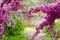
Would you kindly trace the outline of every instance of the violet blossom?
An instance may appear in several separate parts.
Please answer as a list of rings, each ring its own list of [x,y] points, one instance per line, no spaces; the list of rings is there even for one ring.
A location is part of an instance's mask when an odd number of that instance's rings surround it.
[[[4,26],[3,26],[5,22],[9,28],[11,26],[11,22],[9,18],[10,11],[15,10],[13,11],[18,11],[18,9],[24,7],[26,5],[22,4],[21,4],[20,0],[0,0],[0,35],[2,35],[4,31]]]
[[[40,33],[39,30],[42,30],[45,26],[48,26],[48,29],[46,30],[46,32],[53,32],[55,38],[56,37],[57,31],[54,28],[55,25],[54,25],[55,23],[54,23],[56,19],[59,19],[60,18],[60,0],[57,0],[56,2],[49,4],[45,2],[41,5],[34,8],[31,8],[29,10],[23,11],[21,13],[28,15],[27,14],[32,14],[32,13],[40,12],[40,11],[46,14],[45,16],[43,15],[45,20],[46,20],[41,23],[39,26],[39,27],[36,28],[36,33],[34,33],[33,37],[32,37],[32,40],[35,40],[35,37]],[[49,25],[49,26],[48,25]]]

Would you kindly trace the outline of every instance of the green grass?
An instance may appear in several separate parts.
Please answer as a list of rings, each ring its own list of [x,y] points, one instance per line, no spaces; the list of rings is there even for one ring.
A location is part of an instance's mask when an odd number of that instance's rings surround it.
[[[45,37],[45,40],[53,40],[49,37]]]
[[[3,40],[26,40],[25,36],[19,35],[17,36],[10,36],[6,39]]]

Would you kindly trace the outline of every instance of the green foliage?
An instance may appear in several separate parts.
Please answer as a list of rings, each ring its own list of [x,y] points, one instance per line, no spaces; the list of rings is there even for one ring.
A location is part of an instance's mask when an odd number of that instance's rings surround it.
[[[25,36],[19,35],[15,36],[11,36],[4,40],[26,40]]]
[[[45,37],[45,40],[53,40],[49,37]]]
[[[11,37],[11,40],[15,40],[16,38],[16,40],[21,39],[21,40],[25,39],[24,36],[25,38],[24,33],[24,28],[28,27],[27,26],[27,25],[24,19],[23,20],[23,16],[16,14],[10,14],[10,17],[9,17],[11,21],[11,27],[7,27],[7,26],[8,25],[4,24],[5,29],[4,30],[4,36],[5,34],[8,38],[8,40],[10,40]],[[18,37],[18,35],[19,35],[19,36]],[[9,36],[10,36],[10,37],[9,38]],[[19,39],[19,37],[20,37],[20,38]]]
[[[60,19],[56,19],[58,20],[55,20],[55,27],[54,28],[58,31],[57,36],[57,38],[60,37]],[[48,37],[52,38],[53,36],[52,37],[53,33],[52,32],[48,32],[49,33],[46,33],[46,37]],[[43,33],[44,31],[45,33],[47,28],[46,26],[43,30]]]
[[[53,37],[53,33],[51,32],[47,32],[46,35],[46,37]],[[46,26],[43,30],[43,32],[46,32],[47,28]]]
[[[55,29],[58,30],[57,37],[60,37],[60,19],[59,19],[55,21]]]

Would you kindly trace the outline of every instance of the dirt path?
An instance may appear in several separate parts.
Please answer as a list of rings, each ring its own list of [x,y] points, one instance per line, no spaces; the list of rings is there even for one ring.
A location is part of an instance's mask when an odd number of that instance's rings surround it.
[[[32,18],[31,24],[34,25],[34,26],[26,28],[25,33],[26,31],[27,39],[27,40],[31,40],[31,38],[35,31],[35,27],[37,26],[42,22],[43,22],[44,19],[40,17],[36,16]],[[35,40],[44,40],[45,36],[45,33],[40,33],[36,38]]]
[[[33,35],[35,31],[34,28],[26,28],[25,32],[26,30],[27,40],[31,40],[31,38]],[[38,35],[35,40],[44,40],[45,38],[45,33],[42,33],[38,34]]]

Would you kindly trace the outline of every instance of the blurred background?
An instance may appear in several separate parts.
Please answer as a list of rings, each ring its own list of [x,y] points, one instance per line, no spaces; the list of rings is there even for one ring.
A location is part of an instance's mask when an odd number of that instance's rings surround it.
[[[40,23],[44,21],[44,18],[41,17],[42,13],[42,12],[33,13],[32,15],[28,15],[28,18],[26,19],[24,19],[24,15],[23,14],[19,15],[18,12],[16,15],[12,14],[12,13],[11,11],[10,17],[9,17],[12,23],[11,27],[8,32],[8,30],[7,29],[5,24],[5,29],[4,33],[6,36],[6,38],[4,39],[0,39],[3,40],[31,40],[31,38],[35,31],[35,29]],[[20,10],[18,11],[27,10],[32,7],[41,5],[44,1],[48,2],[49,3],[55,2],[55,0],[21,0],[21,2],[26,4],[27,6],[26,7],[22,9],[22,8],[18,9]],[[45,32],[47,28],[43,28],[45,29],[41,30],[41,33],[34,39],[37,40],[52,40],[52,36],[53,34],[49,32],[50,33],[45,33]],[[59,30],[58,31],[57,39],[58,38],[60,37],[60,26],[59,28],[60,24],[60,19],[56,20],[55,22],[56,26],[55,24],[55,29]],[[4,35],[3,36],[4,38]]]

